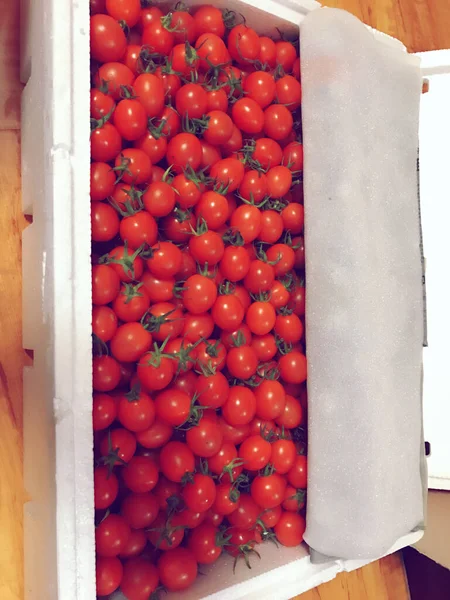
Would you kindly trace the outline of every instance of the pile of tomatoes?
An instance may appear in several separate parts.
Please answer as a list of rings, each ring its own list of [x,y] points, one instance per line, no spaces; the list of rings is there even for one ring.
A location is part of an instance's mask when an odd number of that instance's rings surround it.
[[[300,62],[295,44],[276,35],[262,38],[238,15],[208,5],[189,10],[178,4],[170,13],[141,0],[91,0],[91,148],[93,355],[97,596],[106,597],[119,588],[128,600],[146,600],[162,589],[179,592],[194,583],[200,565],[213,563],[225,552],[248,563],[265,540],[292,547],[301,543],[305,526],[306,460],[306,364],[304,338],[305,313]]]

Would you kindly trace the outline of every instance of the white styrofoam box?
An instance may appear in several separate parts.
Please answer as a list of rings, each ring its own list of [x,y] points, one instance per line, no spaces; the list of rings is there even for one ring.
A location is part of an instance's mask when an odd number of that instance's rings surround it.
[[[450,255],[448,243],[448,223],[450,219],[449,187],[450,125],[450,50],[421,53],[423,76],[429,80],[429,91],[422,96],[420,120],[420,177],[422,226],[426,273],[428,347],[424,348],[424,379],[423,386],[424,408],[424,435],[431,445],[431,454],[428,459],[428,480],[430,488],[450,490],[450,438],[448,428],[450,420],[450,381],[448,361],[448,342],[450,335],[450,288],[445,275]]]
[[[93,600],[95,596],[91,405],[91,323],[89,189],[89,0],[66,2],[55,0],[23,0],[22,80],[26,84],[22,99],[22,171],[24,212],[33,215],[33,223],[25,230],[23,238],[24,308],[23,345],[34,350],[34,364],[24,372],[24,470],[25,484],[30,500],[25,506],[25,600]],[[229,557],[223,556],[209,577],[200,577],[191,591],[176,595],[177,599],[287,598],[333,578],[339,571],[356,569],[364,563],[360,561],[336,561],[318,565],[311,565],[307,547],[278,549],[270,544],[263,546],[261,561],[255,560],[251,571],[239,565],[234,576]],[[265,0],[262,9],[258,0],[216,0],[213,4],[240,12],[259,33],[273,33],[275,27],[293,32],[308,12],[320,6],[312,0]],[[417,541],[421,535],[419,531],[399,540],[392,551]],[[380,34],[380,39],[394,45],[400,43]],[[191,0],[188,4],[201,5],[203,0]]]

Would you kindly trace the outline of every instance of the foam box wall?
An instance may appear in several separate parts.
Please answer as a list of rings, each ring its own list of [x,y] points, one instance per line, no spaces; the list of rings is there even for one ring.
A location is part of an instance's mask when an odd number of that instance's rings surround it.
[[[24,478],[29,500],[24,508],[25,530],[25,600],[95,600],[91,404],[91,319],[89,191],[89,1],[22,0],[22,38],[21,79],[26,84],[22,98],[22,157],[23,211],[34,219],[23,235],[24,316],[23,346],[34,351],[34,364],[24,371]],[[223,557],[215,567],[213,576],[199,578],[195,586],[183,595],[176,595],[179,600],[261,598],[287,599],[334,577],[339,571],[355,569],[366,563],[359,561],[331,562],[321,565],[311,565],[307,547],[279,549],[265,544],[261,558],[251,570],[240,569],[233,575],[228,557]],[[275,27],[293,32],[306,14],[320,6],[312,0],[265,0],[263,11],[256,0],[219,0],[213,4],[240,12],[260,33],[272,33]],[[390,551],[415,542],[422,535],[418,532],[400,540]],[[196,0],[187,4],[204,4]]]

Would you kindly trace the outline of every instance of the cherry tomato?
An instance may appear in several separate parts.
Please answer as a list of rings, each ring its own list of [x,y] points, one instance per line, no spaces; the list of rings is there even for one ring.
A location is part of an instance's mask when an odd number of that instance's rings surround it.
[[[191,133],[179,133],[172,138],[168,144],[166,157],[168,162],[173,168],[175,172],[180,173],[181,171],[189,166],[195,171],[199,168],[202,160],[202,146],[200,140]]]
[[[270,302],[260,301],[256,301],[251,304],[246,313],[246,322],[251,332],[257,335],[266,335],[272,330],[276,322],[276,318],[277,318],[275,310],[273,306]]]
[[[152,53],[156,53],[165,56],[169,55],[175,42],[175,38],[174,33],[165,28],[162,21],[164,17],[154,20],[143,29],[142,38],[142,44],[148,47]]]
[[[121,512],[125,520],[132,529],[142,529],[147,528],[151,525],[158,515],[159,503],[155,495],[148,493],[130,493],[123,499],[121,507]]]
[[[165,136],[154,133],[151,131],[145,131],[142,136],[137,139],[134,143],[133,146],[145,152],[150,159],[152,165],[161,161],[165,156],[167,148],[167,140]]]
[[[115,428],[117,429],[110,430],[102,437],[100,444],[100,454],[104,457],[117,458],[113,463],[115,465],[123,465],[123,463],[127,463],[134,455],[136,451],[136,439],[132,432],[122,428]]]
[[[188,480],[183,489],[182,497],[187,508],[194,511],[204,512],[213,506],[216,496],[216,488],[214,480],[210,476],[199,473],[196,473]]]
[[[121,584],[123,572],[123,567],[121,561],[116,557],[105,557],[97,556],[96,563],[96,591],[98,596],[107,596],[115,591]]]
[[[162,448],[160,456],[160,464],[161,472],[170,480],[176,482],[180,482],[185,474],[194,471],[195,467],[195,462],[193,453],[187,445],[176,441],[171,441]]]
[[[93,360],[93,387],[94,391],[103,392],[107,392],[113,390],[118,384],[120,380],[120,370],[119,365],[115,359],[109,356],[103,355],[105,356],[96,356]]]
[[[140,359],[141,356],[150,349],[152,342],[152,335],[141,323],[135,322],[129,322],[122,325],[118,328],[110,343],[111,354],[119,361],[124,362],[134,362]],[[150,422],[147,427],[151,424]]]
[[[216,417],[213,418],[204,412],[203,417],[199,420],[198,424],[190,428],[186,434],[186,443],[195,455],[200,457],[207,458],[216,454],[220,448],[223,441],[223,433]],[[202,397],[203,403],[205,401]]]
[[[223,417],[230,425],[235,426],[246,425],[252,420],[256,413],[256,400],[254,392],[248,388],[243,386],[238,385],[230,388],[228,397],[225,403],[222,407],[222,413]]]
[[[239,506],[239,500],[240,494],[231,483],[218,483],[216,487],[216,498],[212,508],[217,514],[224,516],[228,516],[236,510]]]
[[[173,432],[173,428],[169,425],[156,418],[152,425],[147,430],[136,433],[136,440],[145,448],[159,448],[169,441]]]
[[[255,388],[256,408],[256,413],[261,419],[272,420],[281,415],[284,409],[286,400],[283,386],[277,381],[265,379]]]
[[[194,16],[196,31],[199,36],[205,33],[212,33],[216,35],[220,38],[223,38],[225,33],[225,26],[221,9],[209,5],[200,7],[195,13]]]
[[[258,359],[255,352],[251,346],[242,345],[244,346],[234,347],[229,350],[227,356],[227,367],[231,376],[240,379],[246,380],[253,376],[256,372],[258,365]]]
[[[162,279],[166,279],[174,276],[180,270],[182,259],[182,254],[179,248],[173,243],[168,241],[166,242],[162,241],[154,245],[151,249],[151,254],[147,261],[147,267],[154,276]]]
[[[90,142],[91,142],[91,157],[94,161],[103,162],[109,162],[113,160],[121,150],[122,146],[122,142],[121,137],[117,129],[111,123],[107,122],[106,123],[92,131]]]
[[[226,330],[234,330],[241,324],[244,318],[244,309],[241,302],[236,296],[230,295],[218,296],[213,306],[211,312],[214,321],[219,328]]]
[[[125,52],[126,48],[127,42],[124,32],[117,21],[111,16],[103,14],[96,14],[90,17],[90,47],[91,57],[96,60],[103,63],[120,60]]]
[[[203,135],[203,138],[209,143],[215,146],[226,144],[233,134],[233,122],[229,116],[223,110],[212,110],[206,114],[206,119],[208,119],[208,126]],[[209,98],[207,98],[208,103]]]
[[[163,553],[159,559],[157,564],[161,582],[168,591],[180,591],[189,587],[194,581],[197,576],[198,569],[196,560],[192,552],[185,548],[177,548]]]
[[[228,517],[228,519],[231,525],[239,529],[248,530],[252,529],[255,525],[261,511],[261,507],[256,503],[250,494],[241,493],[238,506]]]
[[[130,527],[122,516],[114,514],[108,514],[96,528],[95,532],[96,552],[98,556],[105,557],[114,557],[121,553],[127,544],[130,533]]]
[[[154,351],[145,353],[140,359],[137,368],[137,377],[144,387],[148,390],[161,390],[168,386],[172,380],[175,373],[175,366],[174,362],[171,358],[161,355],[160,349],[158,352]]]
[[[222,39],[216,34],[208,32],[199,35],[195,44],[196,51],[200,60],[199,67],[201,71],[205,72],[209,70],[211,66],[216,67],[229,62],[230,56],[228,51]]]
[[[295,61],[297,57],[297,53],[292,43],[284,40],[281,40],[275,43],[276,49],[276,63],[282,66],[285,73],[290,73],[292,70]]]
[[[114,172],[108,164],[103,162],[93,162],[91,165],[90,188],[91,200],[96,202],[101,201],[112,195],[114,189],[116,177]]]
[[[275,420],[278,425],[283,426],[287,429],[297,428],[299,425],[303,423],[303,409],[300,401],[289,394],[286,394],[286,401],[285,406],[283,411]]]
[[[93,427],[94,431],[100,431],[105,429],[111,425],[116,418],[117,414],[116,404],[112,397],[106,394],[98,393],[93,396]]]
[[[96,510],[103,510],[108,508],[115,500],[118,494],[119,486],[117,477],[107,466],[99,466],[94,469],[94,506]]]
[[[134,73],[124,63],[112,61],[114,62],[108,62],[100,66],[95,76],[95,83],[97,87],[102,87],[106,85],[107,92],[114,100],[119,101],[122,97],[122,90],[125,86],[127,89],[133,85],[135,78]]]
[[[269,66],[271,68],[275,68],[276,64],[277,54],[275,42],[270,38],[263,35],[260,39],[260,50],[258,59],[261,64]]]
[[[237,159],[232,157],[228,157],[218,161],[211,167],[210,175],[216,182],[216,184],[220,185],[224,188],[226,188],[228,192],[233,192],[238,188],[244,176],[244,164]]]
[[[286,479],[277,473],[275,472],[268,475],[257,475],[251,485],[251,495],[252,497],[258,505],[265,509],[269,509],[274,508],[282,503],[286,486]]]
[[[264,110],[264,131],[267,136],[276,140],[282,140],[288,137],[292,130],[293,126],[293,118],[291,112],[284,105],[278,104],[273,104]]]
[[[125,395],[120,396],[117,405],[118,415],[118,419],[123,426],[127,429],[134,432],[147,430],[153,423],[155,419],[155,406],[149,395],[142,391],[133,390]]]
[[[186,114],[190,118],[201,119],[204,114],[206,113],[208,101],[207,92],[201,85],[193,83],[189,83],[180,88],[176,95],[175,102],[176,108],[179,114],[184,118]]]
[[[292,184],[292,175],[287,166],[279,165],[271,168],[266,175],[268,193],[273,198],[281,198],[287,194]]]
[[[155,404],[156,414],[158,418],[174,427],[182,425],[189,417],[191,410],[191,399],[189,395],[183,391],[177,390],[171,388],[163,391],[158,394],[155,399]]]
[[[251,73],[245,78],[244,85],[244,90],[250,98],[256,101],[260,107],[264,109],[273,102],[277,90],[276,83],[272,74],[266,71],[256,71]]]
[[[260,435],[252,435],[243,441],[239,449],[239,457],[244,460],[244,468],[245,468],[251,471],[256,471],[265,467],[269,462],[271,454],[271,444]]]
[[[159,581],[159,575],[158,570],[154,564],[148,559],[144,557],[135,556],[125,562],[124,564],[122,581],[120,587],[123,594],[130,600],[148,600],[158,587]]]
[[[255,61],[258,57],[260,52],[261,46],[259,37],[255,31],[244,24],[240,24],[232,28],[229,34],[228,41],[228,49],[232,58],[237,62],[244,65],[247,62]]]
[[[143,493],[150,492],[156,485],[158,481],[158,469],[155,463],[151,458],[144,456],[134,456],[129,462],[122,472],[124,482],[128,489],[136,493]]]
[[[137,140],[145,134],[147,127],[147,118],[146,111],[143,106],[138,100],[132,99],[123,99],[116,106],[113,116],[113,122],[120,135],[126,140],[131,141]]]
[[[287,484],[285,491],[282,506],[285,510],[294,512],[298,512],[304,507],[305,503],[305,490],[297,490],[293,487]]]
[[[148,117],[152,118],[160,116],[163,110],[165,100],[163,83],[156,75],[149,73],[143,73],[136,78],[133,85],[134,92],[145,110]]]
[[[242,204],[234,211],[230,221],[231,227],[240,233],[245,243],[250,243],[257,238],[261,230],[262,225],[261,212],[257,207],[252,205]]]
[[[300,319],[296,314],[292,313],[293,314],[277,315],[274,329],[275,333],[286,342],[292,344],[298,342],[301,338],[303,334],[303,325]]]
[[[258,134],[263,130],[265,122],[265,115],[260,105],[250,97],[245,97],[238,100],[233,104],[232,111],[232,115],[233,121],[238,128],[242,131],[249,134]]]
[[[304,533],[306,528],[306,523],[304,517],[297,513],[284,511],[281,516],[280,519],[274,528],[277,539],[282,545],[290,547],[297,546],[302,542]]]
[[[293,487],[298,488],[305,489],[307,486],[307,457],[304,455],[297,455],[293,465],[287,474],[287,480]]]

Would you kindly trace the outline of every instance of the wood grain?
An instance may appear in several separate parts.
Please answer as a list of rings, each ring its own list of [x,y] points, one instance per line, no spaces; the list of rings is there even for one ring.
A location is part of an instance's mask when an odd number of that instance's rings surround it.
[[[19,0],[0,0],[0,141],[0,238],[2,246],[0,265],[0,529],[0,600],[23,600],[22,509],[24,495],[22,476],[22,370],[27,358],[21,347],[21,261],[20,246],[21,232],[27,223],[21,215],[20,194],[20,154],[19,129],[20,125],[19,40]],[[446,0],[323,0],[327,6],[346,9],[368,24],[401,39],[411,52],[450,47],[450,3]],[[402,600],[408,596],[400,555],[394,555],[350,574],[341,574],[335,580],[300,596],[301,600],[338,600],[345,598],[353,600]]]

